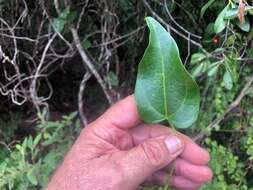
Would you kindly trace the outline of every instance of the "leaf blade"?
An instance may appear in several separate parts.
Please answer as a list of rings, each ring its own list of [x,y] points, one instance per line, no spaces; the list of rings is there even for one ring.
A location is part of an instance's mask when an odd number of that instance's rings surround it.
[[[170,35],[157,21],[150,17],[146,19],[149,29],[150,29],[149,44],[139,65],[135,90],[135,97],[139,113],[144,121],[150,123],[157,123],[166,120],[171,124],[178,128],[188,128],[197,118],[199,107],[199,90],[196,83],[185,69],[181,61],[176,43]]]
[[[229,7],[230,6],[226,6],[220,13],[216,19],[215,21],[214,28],[216,34],[220,33],[221,32],[226,28],[227,23],[228,22],[224,19]]]
[[[216,0],[210,0],[201,8],[200,17],[201,18],[203,18],[206,11]]]

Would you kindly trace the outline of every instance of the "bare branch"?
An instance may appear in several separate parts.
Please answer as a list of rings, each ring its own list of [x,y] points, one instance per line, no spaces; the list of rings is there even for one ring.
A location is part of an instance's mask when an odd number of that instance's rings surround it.
[[[31,97],[35,105],[38,112],[40,113],[40,109],[39,107],[42,103],[39,98],[37,94],[37,88],[36,88],[38,76],[40,75],[40,72],[44,63],[44,61],[45,61],[48,50],[53,42],[57,35],[57,33],[55,33],[49,40],[45,48],[44,49],[40,62],[38,66],[34,75],[34,80],[33,80],[31,85],[30,87],[30,91]]]
[[[98,72],[97,71],[94,65],[84,50],[81,44],[81,42],[77,32],[77,30],[72,27],[71,26],[71,30],[72,34],[76,47],[78,50],[84,63],[87,65],[91,72],[95,77],[103,90],[104,93],[110,105],[114,104],[113,103],[112,98],[110,96],[105,83]]]
[[[171,14],[168,8],[167,2],[168,1],[164,0],[165,8],[166,11],[169,17],[174,24],[183,31],[189,36],[196,37],[194,38],[202,39],[202,36],[197,35],[190,32],[183,27],[178,23],[176,21]]]
[[[84,106],[83,99],[83,94],[85,89],[86,83],[89,79],[91,76],[90,72],[86,72],[86,74],[84,75],[79,88],[78,99],[78,104],[79,114],[81,119],[81,123],[85,126],[87,125],[87,120],[85,116],[84,115],[83,110]]]
[[[170,25],[155,12],[151,7],[146,0],[141,0],[143,1],[145,5],[154,17],[156,17],[158,21],[165,25],[168,28],[166,29],[170,29],[171,30],[184,39],[188,41],[189,39],[191,43],[196,46],[202,49],[203,49],[202,45],[199,43],[193,40],[188,38],[189,37],[185,35],[180,32]]]

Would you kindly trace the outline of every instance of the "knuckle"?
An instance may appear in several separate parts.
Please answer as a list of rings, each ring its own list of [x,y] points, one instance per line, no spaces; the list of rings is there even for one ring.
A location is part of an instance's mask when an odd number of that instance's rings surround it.
[[[161,143],[153,141],[154,142],[147,142],[142,144],[141,147],[143,151],[147,161],[148,162],[153,166],[155,166],[155,167],[160,165],[164,157],[164,152],[163,145]]]

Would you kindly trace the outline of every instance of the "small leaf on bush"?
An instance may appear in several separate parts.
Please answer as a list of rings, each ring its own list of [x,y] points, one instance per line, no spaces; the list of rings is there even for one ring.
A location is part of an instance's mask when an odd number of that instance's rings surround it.
[[[225,15],[228,9],[228,6],[226,6],[220,13],[217,18],[214,25],[214,29],[216,33],[220,33],[221,32],[225,29],[227,22],[228,21],[224,20]]]
[[[68,14],[66,19],[68,22],[72,22],[77,18],[78,14],[76,11],[70,11],[72,12],[68,12],[70,13]]]
[[[53,22],[52,25],[53,23],[53,27],[57,32],[61,33],[59,32],[63,32],[61,31],[63,30],[66,23],[66,20],[64,20],[60,18],[56,18],[52,20],[54,21]]]
[[[33,143],[33,147],[35,148],[38,144],[39,142],[42,138],[42,134],[40,134],[36,136]]]
[[[215,75],[216,75],[217,72],[219,67],[219,63],[218,65],[219,62],[215,62],[217,63],[212,63],[214,64],[209,65],[207,74],[208,74],[209,77],[211,77]]]
[[[91,42],[88,40],[84,40],[82,43],[83,48],[87,50],[88,49],[92,46]]]
[[[238,8],[234,8],[232,9],[226,10],[225,14],[224,15],[224,19],[233,19],[237,17],[238,15]]]
[[[195,67],[194,68],[192,72],[192,75],[194,78],[200,75],[201,74],[202,74],[204,67],[204,63],[202,63],[200,64]]]
[[[190,63],[194,65],[194,64],[198,63],[206,58],[206,55],[202,53],[196,53],[191,56],[191,60]]]
[[[231,90],[233,86],[233,82],[231,74],[228,70],[227,68],[226,71],[223,77],[223,81],[225,85],[225,87],[229,90]]]
[[[32,183],[33,185],[37,185],[38,183],[37,179],[34,173],[34,170],[33,169],[31,170],[27,173],[27,178],[31,184]]]
[[[136,85],[135,88],[135,97],[140,115],[143,120],[148,123],[158,123],[163,121],[167,121],[172,125],[178,128],[186,128],[192,125],[196,120],[198,116],[200,100],[200,95],[198,86],[184,67],[181,61],[178,48],[176,43],[169,33],[154,19],[150,17],[146,19],[149,29],[150,29],[149,44],[139,65]]]
[[[251,9],[247,11],[250,13],[248,14],[253,15],[253,9]]]
[[[113,72],[110,71],[108,74],[108,82],[113,86],[118,86],[119,83],[117,75]]]
[[[200,17],[200,18],[204,18],[203,17],[206,11],[216,0],[210,0],[201,8]]]
[[[247,19],[245,21],[242,25],[239,21],[236,23],[238,27],[242,30],[246,32],[249,32],[250,30],[250,24],[249,19],[245,18]]]

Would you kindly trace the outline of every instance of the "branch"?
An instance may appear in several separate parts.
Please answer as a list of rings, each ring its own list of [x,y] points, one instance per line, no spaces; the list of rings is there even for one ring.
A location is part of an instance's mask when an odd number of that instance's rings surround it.
[[[179,27],[177,28],[179,28],[187,34],[189,35],[187,36],[191,36],[199,39],[202,39],[202,36],[197,35],[190,32],[180,25],[173,17],[170,12],[168,8],[167,2],[168,1],[164,0],[165,8],[166,11],[169,17],[173,23],[177,26]]]
[[[216,126],[222,121],[225,119],[226,115],[232,111],[234,109],[239,106],[242,100],[246,95],[248,90],[251,86],[253,83],[253,76],[252,74],[248,81],[243,88],[236,99],[235,99],[223,113],[223,114],[210,123],[207,128],[213,129]],[[205,138],[206,134],[202,133],[194,137],[194,141],[198,141],[204,138]]]
[[[61,13],[60,8],[60,4],[58,0],[54,0],[54,3],[57,14],[60,15]]]
[[[42,56],[40,60],[39,64],[34,75],[34,79],[31,84],[29,91],[30,91],[31,97],[36,108],[39,113],[40,113],[40,111],[39,107],[42,103],[42,102],[38,96],[37,91],[37,81],[44,63],[49,49],[57,35],[57,33],[54,33],[54,34],[48,41],[46,45],[42,54]]]
[[[79,113],[81,120],[81,124],[82,122],[83,126],[86,126],[87,124],[87,120],[85,116],[84,117],[83,109],[84,105],[83,107],[83,95],[86,84],[86,83],[89,79],[91,76],[90,72],[88,70],[88,73],[87,71],[85,75],[84,75],[79,88],[78,101],[78,105]]]
[[[202,49],[203,49],[202,45],[199,43],[191,39],[189,39],[189,37],[183,34],[170,25],[153,10],[146,0],[143,0],[143,2],[148,9],[154,17],[156,17],[158,21],[165,25],[167,28],[168,29],[172,30],[174,32],[184,39],[188,41],[188,40],[194,45]]]
[[[75,44],[77,49],[78,49],[79,53],[80,54],[83,61],[88,67],[91,72],[95,77],[100,85],[110,105],[114,104],[113,103],[112,98],[110,96],[105,83],[100,75],[97,71],[95,67],[90,59],[84,50],[81,44],[80,39],[78,35],[77,30],[74,28],[72,27],[70,28],[71,30],[74,41]]]

